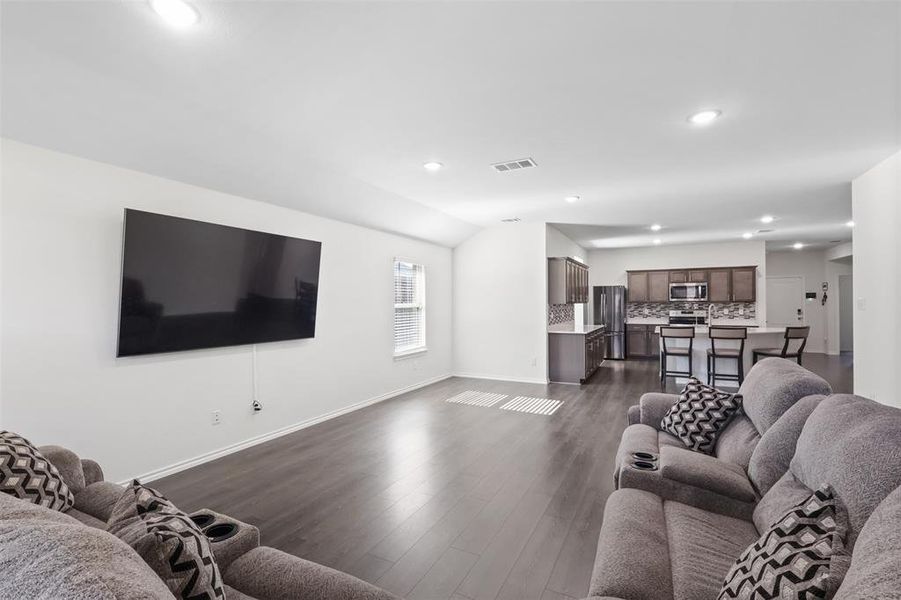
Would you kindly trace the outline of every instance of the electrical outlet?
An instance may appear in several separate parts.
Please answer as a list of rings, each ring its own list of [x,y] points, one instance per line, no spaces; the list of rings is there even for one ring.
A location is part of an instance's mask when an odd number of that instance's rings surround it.
[[[723,310],[723,314],[728,315],[730,314],[730,309],[728,308],[724,308]]]
[[[211,424],[215,426],[220,424],[221,422],[221,410],[214,410],[211,414]]]
[[[745,312],[745,311],[744,307],[740,307],[738,310],[740,316],[744,316]]]

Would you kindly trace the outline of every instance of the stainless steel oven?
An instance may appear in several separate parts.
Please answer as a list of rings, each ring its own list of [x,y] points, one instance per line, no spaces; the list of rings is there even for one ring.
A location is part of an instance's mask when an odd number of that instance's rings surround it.
[[[705,282],[695,282],[693,283],[672,283],[669,287],[669,301],[707,301],[708,297],[708,284]]]

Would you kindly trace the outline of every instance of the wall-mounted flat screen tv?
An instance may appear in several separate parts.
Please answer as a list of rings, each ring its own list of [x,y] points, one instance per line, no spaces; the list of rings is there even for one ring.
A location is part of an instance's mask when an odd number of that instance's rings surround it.
[[[321,242],[289,237],[130,209],[126,209],[117,356],[130,356],[288,340],[313,337],[315,333]]]

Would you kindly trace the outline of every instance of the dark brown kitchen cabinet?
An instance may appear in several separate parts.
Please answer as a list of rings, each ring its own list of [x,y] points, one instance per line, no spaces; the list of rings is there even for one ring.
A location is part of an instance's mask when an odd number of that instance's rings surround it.
[[[552,382],[573,383],[582,383],[591,377],[600,366],[604,359],[604,329],[600,328],[588,333],[573,333],[551,332],[548,336],[549,377]]]
[[[707,282],[709,276],[707,271],[701,270],[690,270],[688,276],[688,281],[692,283],[700,283]]]
[[[669,301],[669,273],[666,271],[650,271],[648,274],[648,302],[665,302]]]
[[[752,302],[756,301],[756,268],[752,267],[746,268],[735,268],[731,270],[732,302]]]
[[[571,304],[588,302],[589,289],[588,266],[568,257],[553,257],[548,259],[548,304]]]
[[[731,277],[732,269],[712,269],[709,271],[708,288],[708,300],[711,302],[731,302]]]
[[[687,271],[671,271],[669,274],[669,283],[684,283],[688,282],[689,275]]]
[[[626,342],[627,358],[651,358],[659,356],[659,335],[654,331],[658,325],[626,324]]]
[[[633,302],[645,302],[649,301],[648,292],[648,272],[629,272],[627,287],[628,301]]]

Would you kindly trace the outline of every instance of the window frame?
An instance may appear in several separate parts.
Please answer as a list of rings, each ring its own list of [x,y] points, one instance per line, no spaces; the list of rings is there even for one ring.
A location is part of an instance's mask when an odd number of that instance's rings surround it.
[[[427,342],[427,309],[426,270],[425,265],[412,259],[398,256],[393,259],[392,264],[393,322],[393,340],[397,336],[397,309],[419,309],[419,321],[420,341],[418,345],[398,348],[394,341],[393,356],[396,360],[421,354],[428,351]],[[416,301],[411,303],[399,303],[393,302],[396,298],[395,279],[394,273],[397,268],[398,263],[404,263],[414,266],[417,274],[414,283],[414,296]]]

